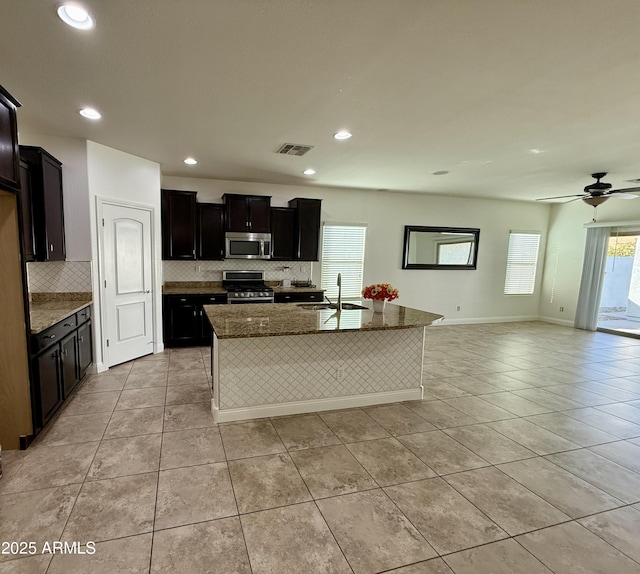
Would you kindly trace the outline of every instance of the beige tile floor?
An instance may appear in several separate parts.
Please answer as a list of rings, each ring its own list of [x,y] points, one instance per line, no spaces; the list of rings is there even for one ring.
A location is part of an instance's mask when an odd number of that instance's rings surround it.
[[[640,573],[640,340],[537,323],[432,327],[428,330],[424,401],[216,425],[209,414],[208,349],[169,350],[89,377],[49,429],[25,452],[4,452],[5,477],[0,481],[0,540],[36,543],[34,556],[0,555],[0,573],[171,573],[262,574],[364,573],[435,574]],[[95,554],[41,554],[45,541],[96,542]]]

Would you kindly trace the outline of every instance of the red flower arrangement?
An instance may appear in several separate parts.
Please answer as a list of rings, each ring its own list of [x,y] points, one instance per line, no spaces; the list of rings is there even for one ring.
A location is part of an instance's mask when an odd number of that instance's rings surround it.
[[[399,297],[399,291],[390,284],[388,283],[384,283],[380,284],[375,284],[364,287],[362,294],[365,299],[382,300],[386,300],[391,301]]]

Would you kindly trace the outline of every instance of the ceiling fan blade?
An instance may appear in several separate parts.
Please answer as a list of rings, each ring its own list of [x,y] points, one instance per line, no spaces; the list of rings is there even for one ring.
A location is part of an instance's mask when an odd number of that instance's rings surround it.
[[[611,190],[606,194],[621,193],[627,193],[640,192],[640,187],[633,187],[631,188],[627,188],[621,189]]]
[[[536,201],[542,201],[556,199],[570,198],[571,197],[576,198],[580,198],[588,196],[584,194],[576,194],[574,195],[569,195],[552,197],[542,198],[536,199]]]

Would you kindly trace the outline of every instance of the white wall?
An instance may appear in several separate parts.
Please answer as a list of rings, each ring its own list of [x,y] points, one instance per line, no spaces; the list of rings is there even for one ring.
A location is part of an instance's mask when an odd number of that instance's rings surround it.
[[[575,319],[577,300],[583,264],[586,230],[583,224],[591,222],[594,216],[594,209],[580,201],[561,204],[554,204],[551,209],[547,242],[547,253],[545,261],[539,312],[542,319],[572,325]],[[640,199],[629,200],[612,198],[597,208],[596,218],[599,223],[636,221],[640,227]],[[565,308],[562,313],[560,307]]]
[[[20,132],[19,137],[20,144],[42,147],[62,163],[64,217],[65,223],[65,235],[66,261],[90,261],[91,256],[90,233],[88,184],[87,165],[87,144],[86,140]]]
[[[98,268],[98,249],[97,198],[114,199],[130,203],[144,204],[153,208],[152,234],[153,242],[153,267],[155,304],[154,329],[156,335],[154,348],[158,351],[162,349],[161,238],[160,199],[160,165],[155,163],[87,140],[88,191],[91,208],[90,213],[92,262],[94,262],[93,277],[93,287],[95,312],[96,354],[95,361],[100,371],[103,367],[104,348],[100,315],[102,291],[100,287]]]
[[[162,188],[198,191],[198,201],[220,202],[223,193],[240,193],[272,196],[272,206],[286,206],[288,200],[298,197],[322,199],[322,221],[363,222],[368,223],[364,283],[389,282],[400,289],[399,304],[444,314],[449,322],[472,322],[484,320],[509,320],[538,317],[540,272],[535,296],[505,296],[503,292],[509,234],[510,230],[536,230],[542,233],[540,263],[544,255],[549,212],[549,205],[520,202],[428,196],[416,194],[380,192],[349,189],[291,186],[164,176],[162,180]],[[442,271],[438,270],[401,270],[404,225],[476,227],[481,229],[477,270]],[[314,281],[319,284],[319,265],[314,265]]]

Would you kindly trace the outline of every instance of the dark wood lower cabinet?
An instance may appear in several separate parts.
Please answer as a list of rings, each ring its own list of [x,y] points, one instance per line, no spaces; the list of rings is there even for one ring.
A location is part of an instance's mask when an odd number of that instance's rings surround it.
[[[76,332],[66,337],[60,344],[60,353],[62,381],[63,397],[66,398],[76,386],[80,380],[79,373],[78,350],[77,343],[78,341]]]
[[[42,429],[80,382],[93,360],[90,306],[54,325],[42,332],[32,336],[32,392],[34,427],[34,435]]]
[[[226,304],[226,294],[216,294],[214,295],[164,295],[163,300],[163,320],[164,342],[166,347],[210,346],[212,332],[211,327],[203,309],[204,305]]]
[[[304,292],[283,292],[274,294],[274,303],[292,303],[315,302],[322,302],[324,299],[324,291],[306,291]]]
[[[60,361],[59,356],[60,352],[59,345],[55,345],[42,353],[33,360],[33,375],[35,379],[34,383],[36,390],[36,403],[34,411],[34,416],[37,422],[36,428],[41,429],[51,417],[52,415],[63,402],[62,390],[59,384],[60,377]]]
[[[92,335],[91,322],[89,321],[78,328],[77,336],[78,340],[78,354],[79,378],[82,379],[93,360],[92,347],[93,349],[92,340]]]

